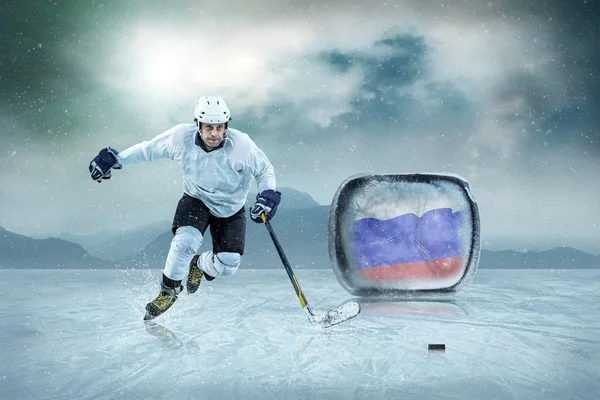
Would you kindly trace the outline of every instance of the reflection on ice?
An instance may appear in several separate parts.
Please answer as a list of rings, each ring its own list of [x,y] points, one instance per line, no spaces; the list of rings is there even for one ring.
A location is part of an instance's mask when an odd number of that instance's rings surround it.
[[[429,299],[425,298],[417,300],[370,298],[364,298],[359,301],[361,308],[363,317],[367,318],[375,316],[382,316],[400,318],[404,319],[409,318],[420,318],[432,320],[439,318],[466,318],[469,314],[467,305],[461,301],[450,299]]]

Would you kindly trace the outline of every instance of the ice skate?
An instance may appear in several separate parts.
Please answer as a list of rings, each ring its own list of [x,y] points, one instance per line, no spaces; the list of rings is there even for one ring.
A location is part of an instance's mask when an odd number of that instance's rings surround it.
[[[190,263],[188,276],[186,286],[188,294],[194,294],[198,289],[202,279],[203,273],[199,268],[197,264],[200,255],[195,255]]]
[[[180,284],[178,288],[170,288],[163,285],[161,287],[161,291],[159,295],[151,302],[146,305],[146,314],[143,320],[151,320],[155,318],[163,313],[171,307],[177,299],[177,295],[184,289]]]
[[[211,281],[215,278],[207,274],[201,270],[198,266],[199,255],[195,255],[190,263],[188,276],[186,284],[188,294],[192,294],[197,291],[203,276],[206,281]]]

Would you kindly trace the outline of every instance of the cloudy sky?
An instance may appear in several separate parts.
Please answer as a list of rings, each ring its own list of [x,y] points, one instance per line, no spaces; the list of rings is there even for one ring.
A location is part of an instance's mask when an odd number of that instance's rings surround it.
[[[109,0],[104,1],[6,0],[0,4],[0,226],[24,235],[87,234],[111,228],[128,228],[171,218],[182,190],[178,166],[167,160],[132,166],[116,173],[114,179],[98,185],[89,178],[87,165],[100,148],[109,144],[120,151],[182,122],[192,122],[194,101],[203,94],[222,94],[232,111],[233,126],[250,134],[275,165],[278,184],[307,192],[322,204],[329,204],[342,180],[356,173],[452,172],[467,178],[480,205],[484,239],[516,238],[526,244],[570,245],[598,254],[600,250],[600,94],[599,6],[595,1],[570,0],[438,1],[292,1],[270,0],[207,1]]]

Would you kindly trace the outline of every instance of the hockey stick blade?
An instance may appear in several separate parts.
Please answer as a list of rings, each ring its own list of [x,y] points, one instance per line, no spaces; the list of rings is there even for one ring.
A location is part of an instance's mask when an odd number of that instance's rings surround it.
[[[309,319],[312,324],[317,324],[324,328],[330,327],[346,321],[356,316],[360,313],[360,304],[354,301],[349,301],[332,310],[326,311],[328,312],[313,314],[309,309]]]

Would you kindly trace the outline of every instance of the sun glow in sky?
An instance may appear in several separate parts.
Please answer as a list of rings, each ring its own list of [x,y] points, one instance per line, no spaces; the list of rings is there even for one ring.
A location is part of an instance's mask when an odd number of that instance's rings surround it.
[[[190,60],[189,52],[190,48],[182,39],[166,37],[156,38],[151,35],[143,35],[136,41],[140,44],[136,48],[136,57],[139,61],[138,65],[139,70],[132,69],[132,76],[138,76],[143,81],[142,84],[147,88],[164,89],[185,79],[186,66]]]

